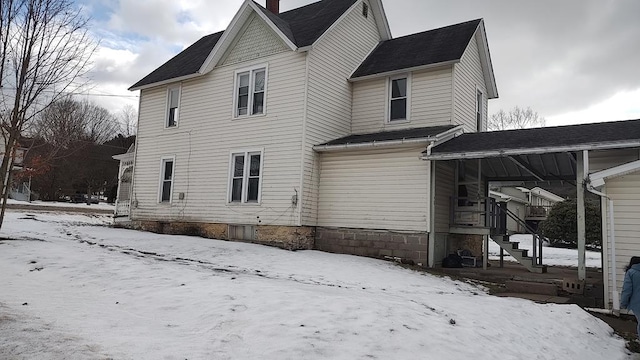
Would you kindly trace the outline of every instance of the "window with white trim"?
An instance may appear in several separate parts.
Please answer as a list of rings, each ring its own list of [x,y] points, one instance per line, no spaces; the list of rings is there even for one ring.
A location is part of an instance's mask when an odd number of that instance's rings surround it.
[[[483,102],[483,93],[479,90],[477,90],[476,95],[476,113],[477,131],[480,132],[482,131],[482,124]]]
[[[236,73],[236,83],[234,101],[234,117],[242,117],[254,115],[261,115],[265,113],[265,109],[267,72],[266,67],[260,67],[258,68],[242,71]]]
[[[231,166],[229,198],[229,202],[234,203],[259,203],[261,195],[262,157],[262,151],[254,152],[240,152],[231,154]]]
[[[162,159],[161,168],[160,189],[159,194],[159,202],[166,203],[170,203],[172,198],[172,194],[174,174],[174,158],[166,158]]]
[[[388,118],[389,122],[400,121],[408,121],[408,110],[409,96],[408,92],[409,80],[408,76],[403,76],[401,77],[390,78],[389,83],[389,109]]]
[[[171,127],[175,127],[178,125],[179,115],[180,95],[181,91],[180,86],[175,86],[167,88],[167,109],[165,127],[169,128]]]

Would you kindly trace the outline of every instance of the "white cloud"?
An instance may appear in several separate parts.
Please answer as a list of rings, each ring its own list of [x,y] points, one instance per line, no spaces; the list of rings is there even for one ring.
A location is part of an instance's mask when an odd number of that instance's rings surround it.
[[[582,110],[551,116],[547,118],[547,126],[569,125],[583,123],[636,119],[640,119],[640,88],[633,91],[626,91],[620,92],[602,102],[596,104],[588,107]]]

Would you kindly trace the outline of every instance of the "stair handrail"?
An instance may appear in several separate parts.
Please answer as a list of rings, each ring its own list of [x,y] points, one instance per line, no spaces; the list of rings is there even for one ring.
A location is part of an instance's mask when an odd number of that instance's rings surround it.
[[[496,206],[496,208],[503,212],[526,230],[530,234],[533,236],[533,240],[532,245],[533,252],[532,256],[535,261],[536,265],[542,265],[542,241],[543,237],[540,235],[521,219],[509,209],[505,207],[506,208]]]

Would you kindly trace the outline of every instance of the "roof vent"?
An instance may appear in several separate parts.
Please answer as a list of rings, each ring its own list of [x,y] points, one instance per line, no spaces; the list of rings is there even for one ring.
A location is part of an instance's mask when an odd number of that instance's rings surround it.
[[[365,18],[368,18],[369,8],[368,4],[364,2],[363,1],[362,13]]]
[[[279,0],[267,0],[266,2],[266,6],[267,10],[277,15],[279,14]]]

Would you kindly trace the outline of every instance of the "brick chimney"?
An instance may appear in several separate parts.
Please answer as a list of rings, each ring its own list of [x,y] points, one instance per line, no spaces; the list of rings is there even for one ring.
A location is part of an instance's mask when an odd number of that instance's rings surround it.
[[[266,0],[266,6],[267,10],[277,15],[279,14],[279,0]]]

